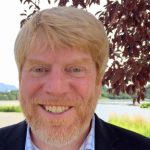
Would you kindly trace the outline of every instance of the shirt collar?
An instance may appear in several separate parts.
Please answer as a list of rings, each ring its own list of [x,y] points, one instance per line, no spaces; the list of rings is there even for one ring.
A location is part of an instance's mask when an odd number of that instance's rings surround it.
[[[81,146],[79,150],[95,150],[95,116],[93,116],[92,121],[91,128],[89,133],[87,137]]]
[[[30,132],[30,128],[28,124],[27,129],[26,138],[25,149],[26,150],[41,150],[37,148],[32,142]]]
[[[91,128],[89,133],[87,137],[84,141],[79,150],[94,150],[95,148],[95,116],[93,116],[92,121]],[[25,146],[25,150],[41,150],[39,149],[33,144],[31,140],[30,129],[29,125],[27,126],[26,141]]]

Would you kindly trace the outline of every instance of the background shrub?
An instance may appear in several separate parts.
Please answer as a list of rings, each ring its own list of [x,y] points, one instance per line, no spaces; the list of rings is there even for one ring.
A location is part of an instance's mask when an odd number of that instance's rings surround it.
[[[0,112],[21,112],[21,107],[19,106],[13,106],[9,105],[7,106],[0,106]]]

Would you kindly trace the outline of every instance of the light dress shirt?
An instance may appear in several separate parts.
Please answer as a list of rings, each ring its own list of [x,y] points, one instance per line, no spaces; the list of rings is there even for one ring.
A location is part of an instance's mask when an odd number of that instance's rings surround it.
[[[95,116],[93,116],[92,121],[92,125],[89,133],[87,137],[81,146],[79,150],[94,150],[95,146]],[[30,134],[30,128],[28,124],[27,128],[26,139],[25,146],[25,150],[41,150],[35,146],[32,142]]]

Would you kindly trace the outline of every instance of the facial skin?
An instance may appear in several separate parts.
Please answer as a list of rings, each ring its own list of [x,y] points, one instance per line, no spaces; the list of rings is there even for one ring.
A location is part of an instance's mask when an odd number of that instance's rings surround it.
[[[92,116],[93,116],[97,101],[98,96],[100,91],[100,84],[96,83],[96,78],[97,74],[95,64],[90,54],[80,51],[76,49],[61,49],[54,51],[50,50],[47,44],[43,44],[39,42],[35,44],[33,43],[30,49],[25,62],[22,69],[20,83],[20,101],[25,115],[28,123],[30,124],[31,130],[32,139],[35,144],[40,148],[45,150],[48,149],[58,149],[65,150],[72,146],[72,150],[78,145],[78,149],[79,148],[87,135],[89,131]]]

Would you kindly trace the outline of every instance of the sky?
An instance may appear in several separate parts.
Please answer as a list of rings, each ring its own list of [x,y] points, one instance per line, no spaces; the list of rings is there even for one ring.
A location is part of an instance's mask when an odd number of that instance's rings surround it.
[[[22,10],[19,6],[20,5],[20,1],[18,0],[5,0],[1,2],[0,9],[0,49],[0,82],[10,84],[17,86],[18,86],[18,79],[17,70],[14,58],[13,49],[15,38],[20,28],[20,24],[19,23],[21,19],[21,16],[18,14],[20,14]]]
[[[20,22],[23,18],[20,15],[26,7],[20,3],[20,0],[4,0],[1,2],[0,9],[0,71],[0,83],[4,83],[14,85],[17,87],[18,87],[18,74],[16,64],[14,59],[14,55],[13,51],[15,39],[20,29]],[[47,0],[41,0],[41,2],[45,2],[40,5],[42,9],[48,7]],[[96,12],[97,9],[94,5],[94,9],[91,10],[95,11]]]

